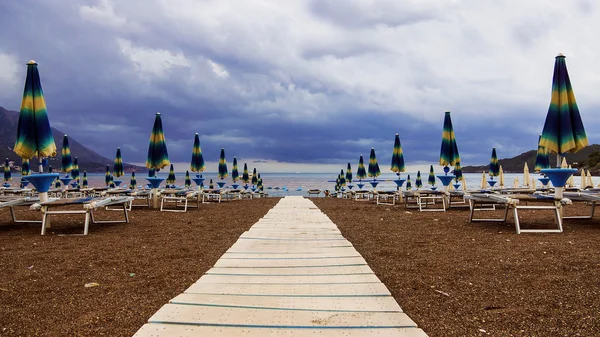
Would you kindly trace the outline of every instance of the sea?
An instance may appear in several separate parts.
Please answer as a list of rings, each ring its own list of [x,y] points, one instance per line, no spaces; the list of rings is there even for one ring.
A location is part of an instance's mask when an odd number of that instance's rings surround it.
[[[309,189],[334,190],[337,174],[333,173],[261,173],[265,192],[270,196],[306,196]],[[376,188],[381,191],[386,190],[396,190],[396,184],[392,181],[398,178],[394,173],[384,173],[377,178],[378,184]],[[472,190],[481,189],[482,173],[464,173],[467,189]],[[519,186],[523,186],[523,173],[504,173],[504,187],[513,187],[514,181],[518,178]],[[88,173],[88,182],[90,186],[105,186],[105,173]],[[204,185],[208,187],[211,178],[215,184],[220,180],[215,173],[203,173],[202,177],[206,178]],[[410,174],[412,186],[415,190],[416,172],[403,172],[400,177],[405,180]],[[184,186],[185,173],[176,173],[176,186]],[[21,176],[13,173],[13,178],[9,183],[17,188]],[[429,188],[428,174],[422,174],[423,189]],[[142,174],[138,174],[136,178],[139,187],[147,183]],[[130,174],[120,178],[124,187],[129,184]],[[581,177],[577,175],[573,177],[574,186],[579,187],[581,183]],[[537,187],[542,187],[541,183],[536,180],[542,176],[533,172],[529,176],[535,178]],[[365,185],[363,189],[373,189],[366,179],[362,181]],[[600,177],[592,177],[595,187],[600,183]],[[230,187],[233,182],[230,178],[225,178],[226,187]],[[435,186],[440,187],[442,182],[437,178]],[[167,173],[159,173],[159,177],[166,178]],[[354,180],[353,186],[359,181]],[[495,177],[494,181],[498,181],[498,177]],[[486,175],[486,180],[491,179]],[[238,180],[238,184],[244,185]],[[407,186],[405,182],[403,189]]]

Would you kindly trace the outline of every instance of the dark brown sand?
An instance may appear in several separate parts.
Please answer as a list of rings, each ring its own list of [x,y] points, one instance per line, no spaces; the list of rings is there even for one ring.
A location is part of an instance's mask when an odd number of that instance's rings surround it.
[[[46,236],[40,236],[40,225],[10,224],[8,208],[0,211],[0,336],[131,336],[163,305],[187,288],[204,274],[235,241],[245,231],[279,201],[276,197],[251,200],[203,204],[200,210],[191,210],[186,213],[172,213],[143,209],[133,209],[130,224],[91,225],[89,236],[62,235],[83,232],[83,216],[56,217],[53,221],[53,225]],[[99,211],[98,216],[117,217],[116,211]],[[85,288],[85,283],[99,283],[97,287]]]
[[[511,215],[508,223],[469,223],[467,209],[444,212],[421,212],[406,209],[402,206],[385,206],[350,200],[317,198],[313,200],[338,226],[346,238],[350,240],[391,292],[405,312],[431,337],[472,336],[600,336],[600,213],[592,220],[565,220],[564,232],[560,234],[547,234],[531,233],[516,235]],[[552,223],[552,215],[546,211],[520,212],[523,225],[528,223],[541,227],[543,222]],[[574,205],[565,210],[571,214],[586,212],[581,205]]]

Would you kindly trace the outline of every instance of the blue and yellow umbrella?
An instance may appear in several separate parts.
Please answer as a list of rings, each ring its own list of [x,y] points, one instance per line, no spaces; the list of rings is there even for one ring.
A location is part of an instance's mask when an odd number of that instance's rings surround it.
[[[460,181],[464,179],[460,162],[456,162],[456,163],[454,166],[454,170],[453,172],[455,176],[455,180],[456,182]]]
[[[118,147],[117,150],[114,162],[113,168],[113,172],[114,176],[118,178],[124,175],[124,171],[122,155],[121,152],[120,147]]]
[[[129,185],[129,189],[135,189],[137,185],[137,182],[135,172],[131,172],[131,176]]]
[[[213,181],[214,180],[210,179],[209,184],[209,189],[214,189],[214,186]]]
[[[415,185],[417,189],[421,188],[423,186],[422,181],[420,170],[417,173],[417,175]]]
[[[405,172],[405,166],[402,147],[401,146],[400,138],[398,133],[396,133],[391,164],[391,171],[396,173],[399,176],[401,172]]]
[[[56,188],[60,188],[61,186],[61,180],[60,182],[59,178],[56,178],[54,182],[54,187]]]
[[[244,167],[242,175],[242,179],[240,180],[246,184],[250,183],[250,179],[248,170],[247,163],[244,163]]]
[[[541,134],[538,140],[538,147],[536,155],[536,158],[534,170],[536,172],[538,172],[543,169],[546,169],[550,168],[550,163],[549,159],[548,152],[545,147],[541,146],[540,142],[541,140]]]
[[[365,168],[363,157],[361,154],[360,157],[357,172],[356,177],[360,180],[364,179],[368,176],[367,175]]]
[[[581,118],[569,77],[567,69],[564,55],[559,54],[555,59],[551,101],[546,118],[541,138],[539,145],[550,151],[557,153],[558,157],[557,166],[560,166],[560,157],[569,152],[572,153],[579,151],[588,145],[588,139]]]
[[[173,185],[176,183],[176,178],[174,170],[174,168],[173,164],[170,164],[170,168],[168,176],[165,182],[168,184]]]
[[[191,186],[191,180],[190,175],[188,170],[186,170],[184,184],[185,188],[190,188]]]
[[[38,69],[36,62],[32,60],[27,63],[27,74],[19,117],[18,124],[16,141],[13,150],[19,156],[26,159],[31,159],[34,155],[39,158],[48,157],[52,157],[56,155],[56,147],[49,121]],[[40,166],[40,173],[42,169]]]
[[[167,148],[166,144],[163,130],[161,117],[160,113],[156,113],[155,119],[150,139],[148,151],[148,155],[146,161],[146,167],[150,169],[159,170],[170,164],[168,156]]]
[[[346,186],[346,180],[345,175],[343,169],[341,169],[339,176],[339,183],[340,187],[342,187]]]
[[[7,157],[4,164],[4,181],[6,182],[12,180],[11,172],[9,163],[9,159]]]
[[[351,166],[350,162],[348,162],[347,167],[347,169],[345,177],[348,184],[351,184],[352,182],[353,177],[352,172]]]
[[[406,189],[407,191],[412,189],[412,185],[410,175],[407,176],[406,185]]]
[[[82,186],[83,188],[87,188],[88,186],[87,172],[85,170],[83,173]]]
[[[225,156],[225,152],[223,147],[221,150],[218,168],[218,177],[221,179],[228,177],[228,171]]]
[[[110,174],[109,183],[109,187],[111,188],[115,188],[116,186],[116,184],[114,182],[114,178],[112,174]]]
[[[203,172],[205,167],[205,165],[202,152],[200,145],[199,135],[197,132],[195,135],[191,162],[190,166],[190,170],[193,172]]]
[[[442,136],[442,141],[440,153],[440,165],[445,167],[452,166],[456,166],[456,164],[460,162],[460,158],[451,119],[450,110],[445,112],[444,120]],[[447,173],[446,168],[445,171]]]
[[[80,177],[79,172],[78,157],[75,157],[73,160],[73,167],[71,171],[71,178],[75,181],[78,186],[79,184]]]
[[[489,174],[491,178],[498,176],[500,173],[500,167],[497,156],[496,150],[497,149],[493,148],[490,160],[489,169]]]
[[[61,172],[65,173],[70,172],[73,168],[71,153],[67,135],[65,134],[63,138],[63,141],[61,153]]]
[[[111,176],[110,169],[109,165],[106,165],[105,178],[105,182],[106,186],[109,186],[111,181]]]
[[[374,179],[378,177],[381,173],[376,157],[374,148],[372,148],[370,154],[368,170],[368,176]]]
[[[30,162],[29,159],[22,158],[21,172],[22,176],[26,176],[30,174],[31,174]]]
[[[430,165],[429,175],[428,177],[428,181],[429,185],[434,186],[435,186],[436,179],[434,171],[433,165]]]
[[[253,174],[251,180],[252,185],[256,185],[258,184],[258,180],[257,171],[255,167],[253,170]]]
[[[239,179],[239,177],[238,166],[236,157],[234,157],[233,160],[231,175],[231,177],[234,183]]]

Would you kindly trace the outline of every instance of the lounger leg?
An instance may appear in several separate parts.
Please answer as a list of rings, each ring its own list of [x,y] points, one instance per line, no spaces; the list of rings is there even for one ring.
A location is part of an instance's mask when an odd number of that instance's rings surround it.
[[[91,210],[90,211],[85,213],[84,233],[84,235],[88,235],[89,227],[90,217],[90,213],[94,211]]]
[[[505,211],[503,220],[504,222],[507,220],[508,210],[509,212],[509,207],[508,205],[504,205],[505,209]]]
[[[562,224],[562,218],[560,212],[560,208],[563,208],[561,207],[556,207],[555,212],[556,218],[558,225],[559,231],[561,232],[563,231]]]
[[[521,232],[519,220],[518,215],[518,211],[517,207],[514,207],[513,210],[515,225],[516,230],[516,234],[520,234]]]
[[[473,200],[469,200],[470,214],[469,218],[469,222],[473,222],[474,211],[475,207],[475,202]]]
[[[163,211],[164,202],[164,198],[161,198],[160,207],[160,211]]]
[[[49,222],[48,219],[48,214],[46,213],[46,209],[42,208],[43,217],[42,222],[42,224],[41,235],[45,235],[46,230],[46,226],[47,226]]]
[[[126,206],[124,204],[124,210],[125,222],[128,223],[129,223],[128,210]]]

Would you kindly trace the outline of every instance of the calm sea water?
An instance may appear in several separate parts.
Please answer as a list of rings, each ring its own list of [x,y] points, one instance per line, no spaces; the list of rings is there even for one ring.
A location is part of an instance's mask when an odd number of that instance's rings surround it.
[[[323,190],[328,189],[333,190],[335,185],[335,180],[338,174],[330,173],[261,173],[265,190],[270,195],[275,196],[298,195],[306,195],[308,189],[315,188]],[[396,179],[396,175],[392,173],[387,174],[383,174],[377,179],[381,181],[377,187],[378,190],[394,190],[396,185],[392,180]],[[468,189],[478,189],[481,185],[482,175],[479,173],[465,173],[466,183]],[[88,174],[88,181],[91,186],[104,186],[104,174],[100,173]],[[523,183],[523,174],[511,173],[505,174],[505,187],[512,187],[515,178],[517,177],[521,186]],[[219,179],[216,174],[207,173],[202,176],[207,179],[203,185],[208,186],[210,178],[216,183]],[[415,185],[416,173],[410,173],[404,172],[401,176],[404,180],[410,175],[413,189]],[[176,173],[177,180],[176,185],[183,185],[185,173]],[[20,179],[20,175],[13,175],[13,179],[9,182],[14,186],[17,186]],[[138,175],[137,180],[138,186],[147,183],[143,176]],[[123,182],[123,185],[129,185],[130,174],[120,178]],[[580,186],[580,176],[573,176],[574,186]],[[428,174],[422,175],[424,189],[429,186],[427,182]],[[592,177],[596,187],[600,182],[600,177]],[[226,186],[230,186],[233,181],[229,178],[225,178]],[[533,173],[529,176],[537,178],[541,176],[538,174]],[[365,181],[365,189],[371,189],[370,185]],[[436,186],[441,186],[440,180],[436,178]],[[162,173],[158,176],[166,178],[167,173]],[[541,183],[536,181],[537,186],[540,187]],[[286,187],[287,191],[281,190]]]

